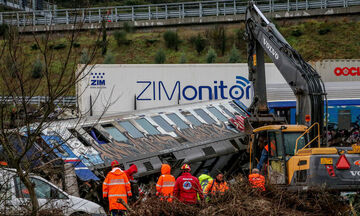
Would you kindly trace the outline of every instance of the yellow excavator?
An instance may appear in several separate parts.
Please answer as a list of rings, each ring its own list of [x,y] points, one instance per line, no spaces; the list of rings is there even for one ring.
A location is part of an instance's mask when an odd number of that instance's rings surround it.
[[[250,115],[245,121],[245,131],[250,137],[249,147],[250,159],[250,171],[264,161],[260,161],[263,148],[267,146],[267,158],[264,162],[265,171],[270,183],[287,186],[291,190],[306,190],[323,188],[329,190],[352,191],[360,189],[360,146],[354,145],[350,147],[327,147],[326,132],[326,118],[323,111],[327,111],[327,103],[325,87],[320,76],[311,65],[306,62],[297,51],[292,48],[274,25],[266,18],[253,1],[249,1],[245,19],[246,25],[246,35],[248,42],[248,54],[249,80],[253,82],[254,92],[254,99],[248,110]],[[285,118],[270,113],[267,105],[264,52],[272,60],[296,96],[296,125],[288,125]]]

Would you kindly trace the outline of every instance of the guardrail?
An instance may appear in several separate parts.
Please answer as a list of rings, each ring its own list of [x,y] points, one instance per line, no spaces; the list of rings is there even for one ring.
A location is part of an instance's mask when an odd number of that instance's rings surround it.
[[[53,10],[46,10],[27,12],[4,12],[0,13],[0,24],[5,24],[19,26],[54,25],[63,24],[88,23],[100,23],[104,18],[106,22],[118,22],[144,20],[154,20],[180,18],[215,16],[220,16],[244,14],[247,6],[247,0],[218,0],[214,1],[188,2],[177,3],[161,4],[111,7],[93,8],[61,9]],[[256,2],[262,12],[290,11],[316,9],[332,8],[339,7],[348,7],[360,5],[360,0],[261,0]]]
[[[24,100],[29,104],[39,105],[48,101],[49,101],[49,97],[45,96],[35,96],[31,97],[27,96],[23,98],[24,97],[16,97],[6,96],[4,97],[0,97],[0,104],[18,104],[22,102]],[[69,106],[70,105],[75,105],[77,104],[77,100],[75,96],[67,96],[55,100],[54,103],[56,105],[65,105]]]

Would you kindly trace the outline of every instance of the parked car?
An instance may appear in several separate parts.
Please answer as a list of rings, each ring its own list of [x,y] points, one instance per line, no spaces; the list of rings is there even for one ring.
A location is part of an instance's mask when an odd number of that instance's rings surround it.
[[[106,215],[105,210],[99,205],[93,202],[77,197],[68,194],[53,184],[41,177],[31,174],[30,177],[31,181],[35,184],[35,191],[41,210],[54,210],[62,211],[63,214],[67,216],[84,215]],[[11,214],[18,215],[26,211],[26,207],[29,208],[30,204],[29,192],[25,185],[21,182],[14,169],[5,168],[0,170],[0,214],[11,215]]]

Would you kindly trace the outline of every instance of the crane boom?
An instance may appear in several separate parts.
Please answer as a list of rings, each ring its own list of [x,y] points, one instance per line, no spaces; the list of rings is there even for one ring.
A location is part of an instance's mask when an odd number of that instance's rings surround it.
[[[266,88],[264,51],[267,54],[276,66],[292,90],[296,97],[296,120],[297,124],[310,125],[316,122],[320,123],[321,135],[325,132],[323,128],[324,122],[324,100],[326,100],[326,93],[324,84],[320,76],[311,65],[307,63],[295,49],[293,49],[277,29],[274,24],[269,21],[255,4],[254,1],[250,1],[246,13],[246,33],[248,41],[248,50],[249,80],[253,82],[254,90],[254,99],[248,110],[261,121],[261,116],[265,116],[269,115],[269,110],[267,105]]]

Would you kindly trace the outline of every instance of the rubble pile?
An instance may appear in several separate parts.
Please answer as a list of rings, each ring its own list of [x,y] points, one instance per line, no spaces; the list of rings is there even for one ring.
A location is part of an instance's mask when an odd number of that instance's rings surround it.
[[[230,191],[223,196],[213,197],[207,202],[203,202],[198,205],[186,205],[175,200],[172,204],[162,201],[155,197],[148,198],[131,206],[132,210],[131,215],[164,215],[168,216],[187,215],[202,215],[206,216],[213,215],[347,215],[351,214],[351,210],[348,204],[338,195],[329,193],[324,191],[302,192],[290,192],[285,189],[268,185],[266,192],[262,192],[256,189],[251,188],[248,183],[246,178],[239,176],[235,180],[231,187]]]

